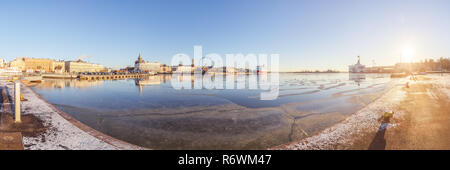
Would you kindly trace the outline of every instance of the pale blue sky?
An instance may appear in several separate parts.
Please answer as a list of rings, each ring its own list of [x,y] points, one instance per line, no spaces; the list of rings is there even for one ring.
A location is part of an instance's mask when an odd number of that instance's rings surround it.
[[[169,64],[174,54],[179,53],[193,54],[193,45],[203,45],[204,54],[213,52],[224,55],[228,53],[280,53],[281,70],[288,71],[310,69],[333,69],[346,70],[348,65],[354,63],[357,55],[361,55],[362,63],[371,66],[374,59],[377,65],[389,65],[399,61],[405,48],[414,50],[414,62],[426,57],[450,57],[450,0],[312,0],[308,1],[296,0],[190,0],[169,1],[165,0],[154,1],[150,0],[56,0],[52,1],[34,0],[0,0],[0,57],[9,61],[19,56],[72,60],[84,54],[91,57],[88,61],[114,67],[133,65],[139,52],[143,54],[145,60],[156,61]]]

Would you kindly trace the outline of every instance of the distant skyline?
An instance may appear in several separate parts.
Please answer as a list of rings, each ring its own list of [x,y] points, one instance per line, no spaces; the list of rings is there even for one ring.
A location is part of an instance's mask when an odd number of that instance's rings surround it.
[[[333,69],[347,72],[348,65],[355,63],[359,54],[362,63],[368,66],[377,65],[391,65],[401,61],[418,61],[428,58],[450,57],[450,1],[446,0],[311,0],[307,1],[297,0],[191,0],[120,0],[1,0],[0,5],[0,58],[10,61],[17,57],[27,57],[74,60],[83,55],[90,56],[87,61],[115,68],[132,66],[141,51],[144,60],[170,64],[171,57],[178,53],[186,53],[193,56],[193,45],[203,45],[203,54],[217,53],[223,56],[228,53],[280,53],[280,71],[319,70]]]

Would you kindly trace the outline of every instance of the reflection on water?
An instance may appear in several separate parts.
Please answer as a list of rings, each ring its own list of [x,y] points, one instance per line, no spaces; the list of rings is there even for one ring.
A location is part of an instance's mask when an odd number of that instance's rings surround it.
[[[155,85],[160,85],[161,83],[165,83],[169,80],[171,76],[169,75],[165,75],[161,76],[151,76],[151,77],[135,79],[135,85],[139,87],[139,93],[141,96],[143,92],[143,88],[144,86]]]
[[[360,85],[360,83],[365,80],[366,77],[365,74],[357,73],[349,73],[349,80],[352,80],[358,84],[359,87]]]
[[[280,82],[278,99],[274,100],[260,100],[259,96],[263,89],[189,89],[177,90],[171,87],[171,75],[160,75],[142,79],[91,81],[65,80],[45,80],[39,85],[34,87],[35,91],[59,108],[86,124],[98,130],[117,138],[139,145],[157,149],[261,149],[301,139],[317,132],[342,120],[378,97],[391,86],[389,75],[381,74],[351,74],[345,73],[321,74],[305,74],[283,73],[279,77]],[[246,75],[244,81],[259,79],[254,75]],[[193,77],[191,81],[195,84],[199,77]]]

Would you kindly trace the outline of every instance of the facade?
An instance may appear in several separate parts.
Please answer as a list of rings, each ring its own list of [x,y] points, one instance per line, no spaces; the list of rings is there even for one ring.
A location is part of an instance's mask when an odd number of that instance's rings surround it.
[[[24,58],[17,58],[13,60],[9,63],[9,67],[21,71],[25,70],[25,63],[23,59]]]
[[[10,62],[9,67],[11,67],[21,71],[34,72],[34,71],[45,72],[52,72],[54,71],[53,66],[53,60],[49,59],[40,59],[24,57],[25,58],[17,58],[14,60]]]
[[[177,73],[192,73],[193,71],[191,66],[178,66],[176,70]]]
[[[126,73],[133,72],[134,71],[134,67],[125,67],[127,68],[123,68],[118,70],[114,70],[113,72],[118,73]]]
[[[259,73],[266,73],[267,71],[266,67],[264,66],[266,65],[261,65],[263,66],[257,66],[256,68],[256,72]]]
[[[53,72],[53,60],[49,59],[45,59],[27,58],[23,58],[25,63],[25,70],[28,72],[32,72],[36,71],[43,72]]]
[[[103,65],[90,63],[79,60],[77,61],[66,61],[65,64],[65,68],[66,72],[72,73],[89,72],[107,72],[108,70]]]
[[[365,72],[365,65],[360,64],[360,56],[358,56],[358,60],[356,64],[352,65],[349,66],[349,72],[352,73],[361,73]]]
[[[156,62],[148,62],[143,60],[141,56],[141,54],[139,54],[138,59],[135,63],[134,71],[139,72],[152,72],[157,73],[161,71],[161,64]]]
[[[161,68],[159,73],[171,73],[172,71],[172,67],[165,64],[161,65]]]
[[[22,74],[21,70],[18,70],[17,67],[8,67],[8,66],[5,60],[4,59],[0,59],[0,76],[9,76],[20,75]]]
[[[5,68],[6,66],[7,65],[5,60],[4,59],[0,59],[0,68]]]
[[[392,73],[394,70],[394,66],[376,66],[372,67],[367,67],[365,68],[365,72],[370,73]]]
[[[66,71],[65,66],[65,62],[63,61],[53,61],[53,66],[52,64],[53,72],[58,73],[62,73]]]
[[[88,72],[105,72],[109,70],[103,66],[98,64],[88,63],[80,60],[76,61],[56,61],[49,59],[40,59],[24,57],[22,58],[17,58],[9,63],[9,67],[22,72],[33,72],[37,71],[42,72],[47,72],[62,73],[67,72],[71,73]]]

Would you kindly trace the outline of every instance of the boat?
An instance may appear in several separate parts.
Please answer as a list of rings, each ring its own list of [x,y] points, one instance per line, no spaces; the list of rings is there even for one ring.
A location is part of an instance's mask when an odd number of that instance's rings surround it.
[[[364,73],[366,70],[365,65],[362,65],[360,62],[360,56],[358,56],[358,60],[356,64],[352,65],[349,66],[349,73]]]

